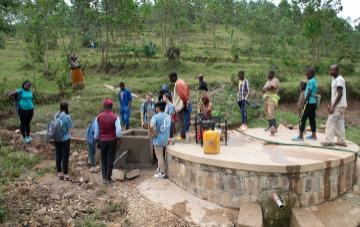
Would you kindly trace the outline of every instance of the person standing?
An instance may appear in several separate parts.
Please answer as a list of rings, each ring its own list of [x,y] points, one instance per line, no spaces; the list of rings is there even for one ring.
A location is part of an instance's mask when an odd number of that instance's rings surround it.
[[[153,94],[149,93],[147,93],[145,102],[143,103],[142,104],[140,108],[141,120],[141,127],[145,128],[143,129],[148,129],[149,127],[149,123],[152,117],[155,113],[155,104],[153,101]]]
[[[60,113],[56,114],[55,118],[61,121],[61,125],[62,139],[59,141],[55,141],[56,159],[56,166],[58,178],[61,180],[65,180],[69,181],[70,179],[69,175],[68,174],[68,166],[70,150],[70,146],[71,138],[70,129],[73,128],[73,123],[71,118],[69,114],[69,106],[68,102],[61,102],[60,105]]]
[[[159,92],[158,98],[158,102],[162,101],[163,97],[163,95],[167,93],[170,94],[170,100],[172,103],[172,95],[168,88],[168,86],[164,84],[164,86],[163,84]]]
[[[119,117],[112,111],[113,103],[111,99],[105,99],[103,102],[103,110],[97,117],[95,123],[95,133],[94,137],[97,142],[98,140],[99,147],[101,151],[101,157],[102,175],[103,183],[107,184],[111,183],[112,179],[111,178],[113,169],[113,165],[115,158],[118,144],[121,133],[121,126]]]
[[[277,131],[277,126],[275,117],[276,115],[276,109],[278,105],[278,102],[280,98],[278,95],[279,88],[280,84],[279,80],[275,77],[275,72],[271,69],[268,74],[268,79],[264,86],[262,90],[263,92],[264,108],[265,114],[268,120],[268,129],[266,129],[266,131],[270,130],[271,134],[274,135]]]
[[[307,71],[306,75],[308,80],[304,94],[305,101],[303,105],[304,111],[301,117],[301,121],[299,129],[300,130],[299,135],[291,139],[294,141],[303,141],[304,139],[303,135],[304,133],[307,119],[309,119],[312,135],[306,137],[307,139],[311,139],[315,140],[317,139],[316,130],[316,117],[317,99],[316,95],[317,95],[318,82],[315,76],[315,69],[310,67]]]
[[[86,139],[88,146],[88,153],[89,163],[91,167],[95,167],[96,165],[95,154],[96,156],[96,142],[94,138],[95,134],[95,124],[96,118],[92,120],[88,128],[87,127],[86,135]]]
[[[168,137],[173,138],[175,130],[175,108],[172,102],[171,101],[171,95],[170,93],[166,93],[163,95],[163,99],[162,101],[166,103],[165,112],[167,114],[170,116],[171,121],[170,136]]]
[[[238,104],[241,112],[242,118],[242,124],[240,128],[240,130],[244,131],[245,130],[247,129],[247,103],[248,97],[250,93],[249,83],[247,79],[245,79],[245,72],[243,71],[239,71],[238,74],[239,81],[238,90],[239,88],[238,95]]]
[[[71,73],[70,74],[70,81],[71,79],[73,89],[83,89],[85,85],[84,82],[85,79],[84,74],[81,68],[80,62],[79,62],[77,57],[75,56],[71,56],[69,61]]]
[[[208,87],[206,81],[204,81],[204,77],[203,74],[199,74],[198,78],[199,82],[199,85],[197,91],[198,89],[197,106],[197,113],[200,113],[200,108],[202,101],[202,97],[206,95],[208,90]]]
[[[18,115],[20,119],[20,130],[25,144],[30,144],[33,139],[30,135],[31,131],[30,124],[33,117],[34,112],[33,95],[31,88],[32,85],[30,81],[26,80],[22,83],[22,87],[13,92],[9,94],[9,96],[14,98],[16,103],[16,110]]]
[[[171,83],[174,83],[173,102],[178,119],[180,131],[180,135],[181,139],[185,139],[186,137],[186,133],[185,114],[186,110],[189,99],[190,92],[190,88],[189,87],[184,80],[180,79],[179,80],[176,72],[171,72],[168,76]]]
[[[164,113],[166,107],[166,103],[164,102],[158,102],[155,106],[156,110],[156,114],[152,117],[150,125],[150,132],[153,137],[153,143],[156,156],[158,160],[158,168],[154,176],[154,177],[159,178],[166,178],[166,168],[164,158],[164,154],[163,152],[166,147],[168,143],[170,133],[171,121],[170,117],[168,114]]]
[[[124,86],[126,85],[122,82],[119,83],[120,91],[118,96],[119,100],[119,111],[121,118],[121,125],[122,123],[127,131],[129,129],[130,121],[131,110],[132,98],[131,91]]]
[[[332,77],[331,90],[331,102],[328,106],[328,110],[329,114],[326,124],[325,131],[325,142],[320,143],[324,146],[334,146],[334,136],[337,135],[337,141],[335,145],[343,146],[347,146],[345,138],[345,120],[344,116],[347,106],[346,87],[344,78],[339,74],[339,66],[336,64],[331,66],[330,70],[330,74],[333,78]]]

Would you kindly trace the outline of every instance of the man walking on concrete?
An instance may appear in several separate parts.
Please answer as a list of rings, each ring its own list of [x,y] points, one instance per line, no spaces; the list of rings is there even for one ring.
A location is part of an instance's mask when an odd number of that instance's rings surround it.
[[[334,136],[337,135],[337,141],[335,145],[343,146],[347,146],[345,139],[345,123],[344,114],[347,107],[346,91],[346,87],[344,78],[339,74],[339,65],[332,65],[330,69],[330,74],[333,78],[332,77],[331,90],[331,102],[328,107],[329,116],[328,117],[325,130],[325,138],[326,136],[325,142],[321,142],[323,146],[334,146]]]
[[[127,131],[129,128],[131,111],[132,98],[131,91],[124,86],[126,85],[122,82],[120,82],[119,84],[120,90],[118,97],[119,95],[119,111],[121,118],[121,124],[123,124]]]
[[[111,183],[111,179],[113,167],[114,162],[118,144],[121,133],[121,129],[120,120],[118,116],[112,112],[113,103],[111,99],[105,99],[103,103],[103,111],[97,117],[94,123],[95,125],[95,133],[94,137],[97,142],[98,140],[99,147],[101,151],[101,157],[102,173],[103,183],[106,184]]]

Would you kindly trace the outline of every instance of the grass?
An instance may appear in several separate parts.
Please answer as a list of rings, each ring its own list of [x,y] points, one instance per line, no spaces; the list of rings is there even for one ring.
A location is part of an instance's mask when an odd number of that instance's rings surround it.
[[[120,215],[124,215],[127,211],[128,207],[128,204],[126,200],[124,199],[120,200],[122,201],[116,202],[109,201],[106,206],[106,211],[109,213],[116,213]]]
[[[14,180],[31,169],[42,160],[39,156],[12,149],[12,148],[3,144],[0,139],[0,224],[5,220],[6,212],[5,208],[2,203],[3,197],[2,192],[3,194],[3,186],[7,183]]]

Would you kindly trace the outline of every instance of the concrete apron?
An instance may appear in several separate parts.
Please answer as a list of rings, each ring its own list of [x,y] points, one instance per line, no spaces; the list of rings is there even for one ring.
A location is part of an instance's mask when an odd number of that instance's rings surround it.
[[[167,179],[162,179],[150,178],[142,182],[138,187],[138,191],[153,202],[158,203],[160,206],[170,210],[177,215],[183,218],[187,221],[202,226],[233,226],[237,219],[238,214],[238,210],[224,208],[220,206],[198,198],[182,189]]]

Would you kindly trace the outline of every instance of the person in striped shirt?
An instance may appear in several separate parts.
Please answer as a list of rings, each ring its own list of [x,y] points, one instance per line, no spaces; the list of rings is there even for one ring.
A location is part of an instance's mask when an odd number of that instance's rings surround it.
[[[239,82],[238,89],[239,87],[238,96],[238,105],[239,105],[242,117],[242,124],[240,129],[242,130],[246,130],[247,128],[247,101],[250,91],[249,87],[249,83],[247,79],[245,79],[245,72],[243,71],[239,71],[238,74]]]

